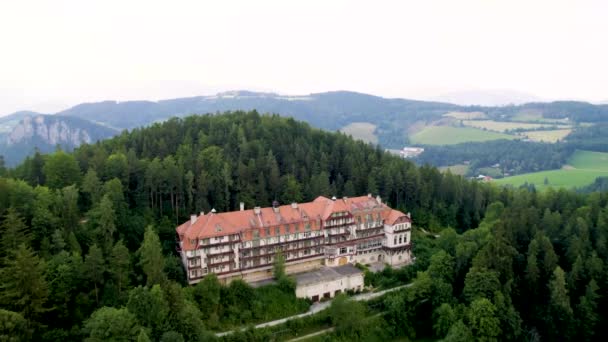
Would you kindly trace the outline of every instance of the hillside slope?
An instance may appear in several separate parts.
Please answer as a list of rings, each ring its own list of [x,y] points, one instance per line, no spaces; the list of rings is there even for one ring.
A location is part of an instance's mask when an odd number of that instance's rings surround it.
[[[28,155],[33,153],[37,149],[44,153],[53,151],[58,146],[65,150],[70,150],[84,143],[90,143],[113,136],[119,132],[117,130],[75,117],[68,117],[56,115],[46,115],[30,112],[20,112],[0,120],[1,131],[0,132],[0,155],[4,156],[7,166],[15,165]]]

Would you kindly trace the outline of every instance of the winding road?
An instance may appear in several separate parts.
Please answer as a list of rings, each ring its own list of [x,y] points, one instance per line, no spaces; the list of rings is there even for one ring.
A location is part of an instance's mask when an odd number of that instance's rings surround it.
[[[327,308],[331,305],[331,301],[326,301],[324,302],[318,302],[311,305],[308,311],[304,313],[292,316],[287,317],[280,319],[259,324],[254,326],[254,328],[261,328],[273,326],[284,323],[289,320],[296,319],[314,314],[319,312]],[[379,297],[387,293],[395,291],[404,288],[412,286],[412,283],[404,285],[377,292],[371,292],[359,294],[350,297],[351,300],[360,301],[366,301],[375,298]],[[218,333],[216,333],[216,337],[221,337],[232,333],[236,330],[241,330],[239,329],[232,330]]]

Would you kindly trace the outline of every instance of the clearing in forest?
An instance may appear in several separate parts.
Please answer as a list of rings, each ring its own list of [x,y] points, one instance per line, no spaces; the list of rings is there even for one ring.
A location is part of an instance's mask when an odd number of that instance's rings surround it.
[[[463,120],[462,123],[466,126],[474,127],[484,129],[500,132],[504,132],[508,130],[520,129],[525,130],[533,130],[546,128],[547,129],[557,126],[560,128],[566,128],[570,126],[551,124],[525,123],[519,122],[508,122],[488,120]]]
[[[516,139],[517,137],[513,135],[481,130],[476,128],[466,127],[436,126],[430,126],[411,136],[410,135],[410,140],[413,144],[434,145],[445,145],[456,144],[466,142],[477,142],[504,139]]]
[[[456,112],[450,112],[443,115],[444,116],[448,117],[452,117],[461,120],[467,120],[484,119],[488,117],[482,112],[477,111],[475,112],[458,112],[454,111]]]
[[[570,129],[559,129],[557,130],[550,130],[534,131],[522,132],[521,135],[523,136],[527,136],[530,140],[538,142],[545,142],[554,143],[563,139],[573,131]]]
[[[512,185],[516,187],[520,186],[526,183],[530,184],[534,184],[536,188],[540,190],[550,187],[559,188],[583,187],[594,182],[597,177],[603,177],[608,176],[608,153],[585,151],[579,151],[574,152],[567,163],[562,169],[537,172],[524,174],[495,180],[495,183],[503,185]]]
[[[351,135],[354,139],[358,139],[369,143],[378,144],[378,138],[375,134],[376,125],[368,122],[353,122],[339,130],[347,135]]]

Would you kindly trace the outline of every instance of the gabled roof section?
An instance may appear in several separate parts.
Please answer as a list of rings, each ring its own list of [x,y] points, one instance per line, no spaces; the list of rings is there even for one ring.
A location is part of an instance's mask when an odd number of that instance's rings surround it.
[[[408,216],[401,212],[397,210],[393,209],[391,209],[388,215],[385,220],[385,223],[391,225],[395,224],[398,220],[402,219],[406,219],[403,221],[407,222],[411,222],[410,218]]]
[[[190,220],[177,227],[176,230],[182,242],[182,248],[189,250],[196,248],[192,243],[196,240],[236,234],[241,234],[242,238],[251,239],[251,230],[274,227],[270,235],[274,235],[277,228],[281,234],[285,234],[287,230],[296,226],[303,228],[302,222],[311,230],[318,230],[322,228],[322,222],[330,218],[333,213],[346,212],[356,216],[370,213],[381,216],[387,223],[392,224],[398,219],[407,216],[400,212],[392,209],[384,204],[378,199],[369,195],[349,198],[329,199],[321,195],[311,202],[261,208],[220,213],[213,212],[198,216],[194,222]],[[267,236],[266,229],[261,237]]]

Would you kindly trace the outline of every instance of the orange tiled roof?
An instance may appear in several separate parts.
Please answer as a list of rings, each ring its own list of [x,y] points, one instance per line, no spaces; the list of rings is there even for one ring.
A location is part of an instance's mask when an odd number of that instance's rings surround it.
[[[304,225],[309,224],[311,230],[321,230],[321,222],[327,220],[334,212],[348,212],[356,216],[374,211],[380,213],[382,218],[389,221],[404,216],[401,212],[393,210],[373,197],[365,196],[332,200],[325,197],[320,196],[311,202],[297,204],[295,208],[290,205],[283,205],[276,208],[268,207],[260,209],[260,215],[256,214],[254,209],[219,213],[209,213],[197,217],[196,222],[186,221],[176,229],[182,243],[182,249],[191,250],[197,247],[190,244],[190,240],[200,239],[237,234],[242,234],[242,239],[250,241],[253,237],[253,231],[259,229],[261,237],[266,237],[266,228],[271,228],[269,232],[271,236],[275,234],[276,228],[279,228],[280,234],[285,234],[286,224],[290,227],[292,234],[298,226],[299,231],[304,231]]]

